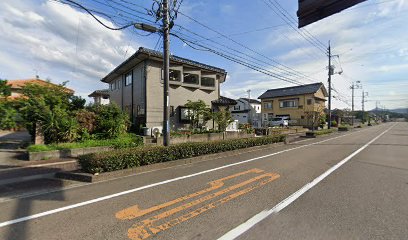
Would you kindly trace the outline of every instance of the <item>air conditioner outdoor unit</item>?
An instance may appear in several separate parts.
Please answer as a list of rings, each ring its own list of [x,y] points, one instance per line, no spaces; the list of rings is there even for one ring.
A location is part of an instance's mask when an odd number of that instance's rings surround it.
[[[162,134],[163,128],[162,126],[155,126],[157,127],[152,127],[152,131],[150,132],[152,132],[152,136],[160,136]]]

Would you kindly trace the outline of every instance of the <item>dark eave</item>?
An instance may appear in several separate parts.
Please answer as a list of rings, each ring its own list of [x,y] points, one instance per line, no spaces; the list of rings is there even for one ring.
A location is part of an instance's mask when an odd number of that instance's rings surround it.
[[[118,66],[111,72],[108,75],[101,79],[102,82],[108,83],[124,74],[130,70],[136,65],[146,59],[151,59],[159,61],[162,61],[163,57],[162,53],[151,49],[140,47],[139,50],[130,57],[125,61]],[[224,79],[221,79],[221,82],[224,82],[227,72],[223,69],[184,58],[173,55],[170,55],[170,63],[175,64],[179,64],[199,68],[208,71],[224,75]]]

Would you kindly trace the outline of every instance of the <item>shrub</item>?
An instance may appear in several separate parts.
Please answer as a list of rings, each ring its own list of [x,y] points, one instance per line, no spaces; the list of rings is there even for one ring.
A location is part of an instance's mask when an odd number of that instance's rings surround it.
[[[89,110],[96,114],[95,123],[95,127],[94,131],[96,135],[100,138],[115,138],[127,132],[130,122],[129,117],[126,113],[122,112],[118,106],[114,104],[110,104],[108,105],[98,105],[94,106]]]
[[[321,135],[328,134],[332,133],[336,131],[337,130],[332,128],[330,129],[321,129],[323,130],[314,131],[314,134],[317,135]]]
[[[107,172],[156,163],[163,162],[209,154],[223,152],[232,150],[281,142],[285,140],[285,135],[278,135],[274,136],[255,138],[249,138],[218,141],[194,143],[185,143],[176,145],[172,145],[168,147],[159,146],[139,148],[132,148],[121,150],[115,150],[108,152],[84,155],[79,158],[79,163],[81,166],[83,171],[90,173],[96,173]]]
[[[349,130],[349,126],[345,125],[340,126],[338,127],[338,131],[348,131]]]
[[[30,152],[36,152],[56,150],[73,149],[77,148],[94,147],[110,146],[116,149],[121,149],[126,148],[137,147],[143,145],[143,138],[134,134],[125,134],[115,139],[99,140],[95,139],[85,140],[81,142],[67,143],[54,144],[44,145],[31,145],[26,149]]]

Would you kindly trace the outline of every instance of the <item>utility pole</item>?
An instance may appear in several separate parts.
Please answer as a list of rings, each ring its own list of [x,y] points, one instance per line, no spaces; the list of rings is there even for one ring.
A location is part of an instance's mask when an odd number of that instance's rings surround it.
[[[169,29],[170,31],[168,0],[163,0],[162,4],[163,24],[163,60],[164,78],[163,91],[164,89],[163,100],[163,146],[170,146],[170,125],[169,120],[170,110],[169,87],[169,60],[170,62],[169,55]]]
[[[364,92],[364,89],[362,92],[362,123],[366,122],[365,121],[365,116],[364,103],[366,102],[365,97],[368,96],[368,92]]]
[[[248,110],[249,108],[248,116],[248,120],[249,124],[253,125],[252,124],[252,118],[251,103],[251,90],[249,90],[251,89],[247,90],[248,96]]]
[[[333,75],[333,70],[331,64],[331,49],[330,42],[329,40],[328,51],[328,86],[328,92],[329,96],[328,103],[328,129],[332,128],[331,127],[331,75]]]
[[[350,88],[352,89],[352,126],[354,126],[354,90],[360,88],[360,84],[359,86],[360,81],[356,81],[356,82],[355,84],[353,80],[352,85]]]

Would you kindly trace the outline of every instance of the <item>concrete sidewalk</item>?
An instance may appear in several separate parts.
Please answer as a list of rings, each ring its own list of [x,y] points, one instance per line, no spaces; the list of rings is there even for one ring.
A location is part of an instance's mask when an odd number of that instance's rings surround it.
[[[27,131],[23,131],[13,132],[4,131],[0,133],[0,169],[10,168],[17,166],[24,165],[24,160],[27,160],[26,151],[21,147],[27,146],[30,141],[30,136]]]

